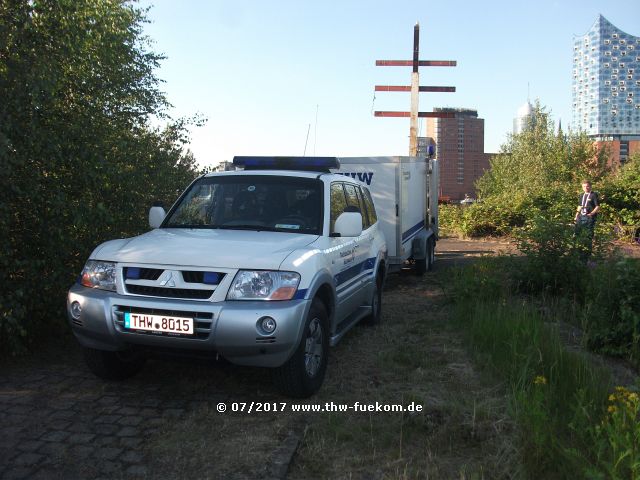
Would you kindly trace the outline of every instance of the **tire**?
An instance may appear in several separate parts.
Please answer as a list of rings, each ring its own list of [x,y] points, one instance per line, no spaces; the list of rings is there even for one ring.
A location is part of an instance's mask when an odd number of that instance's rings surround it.
[[[427,255],[429,259],[428,265],[427,268],[428,271],[432,271],[435,261],[435,242],[431,237],[428,241],[427,246]]]
[[[144,366],[146,359],[135,352],[128,351],[118,352],[106,351],[89,348],[84,348],[84,355],[85,361],[90,370],[98,377],[108,380],[123,380],[131,377],[137,374]]]
[[[382,276],[379,272],[376,278],[375,285],[371,300],[372,312],[368,316],[364,318],[364,322],[370,325],[374,325],[379,324],[381,320],[382,308]]]
[[[328,316],[324,306],[319,300],[315,299],[312,304],[305,322],[302,338],[296,350],[290,359],[283,365],[273,370],[273,380],[275,385],[281,393],[289,397],[298,398],[308,398],[319,390],[323,382],[328,362],[329,346]]]
[[[425,247],[425,257],[422,259],[417,259],[415,262],[415,271],[416,275],[421,276],[432,269],[432,257],[430,248],[432,244],[431,239],[427,239]]]

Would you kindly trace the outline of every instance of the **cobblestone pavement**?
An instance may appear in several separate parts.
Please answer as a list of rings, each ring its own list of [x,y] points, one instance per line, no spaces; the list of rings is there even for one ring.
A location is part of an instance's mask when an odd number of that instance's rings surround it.
[[[34,479],[157,478],[157,472],[150,471],[147,444],[190,414],[217,402],[229,400],[230,395],[216,385],[232,378],[241,385],[257,383],[241,377],[256,375],[251,369],[234,372],[232,367],[218,367],[183,361],[151,360],[140,375],[125,382],[106,382],[93,376],[84,365],[79,348],[70,343],[66,352],[51,360],[31,360],[28,365],[4,367],[0,370],[0,479]],[[244,393],[251,395],[250,389],[240,386],[233,396]],[[269,383],[267,379],[257,384],[269,391]]]

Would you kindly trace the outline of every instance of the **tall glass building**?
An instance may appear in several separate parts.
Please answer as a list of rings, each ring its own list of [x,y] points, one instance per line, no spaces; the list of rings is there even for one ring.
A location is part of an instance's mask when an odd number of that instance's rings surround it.
[[[601,15],[585,35],[574,37],[572,97],[572,128],[584,131],[596,140],[620,142],[619,147],[620,160],[624,161],[629,152],[629,142],[640,141],[640,37],[634,36],[620,30]]]

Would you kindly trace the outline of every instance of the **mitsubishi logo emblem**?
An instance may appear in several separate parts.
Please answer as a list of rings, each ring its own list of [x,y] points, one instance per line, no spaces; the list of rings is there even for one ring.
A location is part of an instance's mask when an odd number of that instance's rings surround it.
[[[171,271],[165,271],[162,275],[159,280],[160,286],[176,287],[175,282],[173,279],[173,272]]]

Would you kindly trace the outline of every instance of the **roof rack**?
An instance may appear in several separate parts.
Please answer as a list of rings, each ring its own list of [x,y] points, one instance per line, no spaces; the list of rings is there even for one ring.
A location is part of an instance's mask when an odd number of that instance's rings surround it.
[[[237,167],[242,167],[246,170],[291,170],[330,173],[330,169],[340,169],[340,163],[336,157],[294,157],[272,156],[234,156],[233,165]]]

